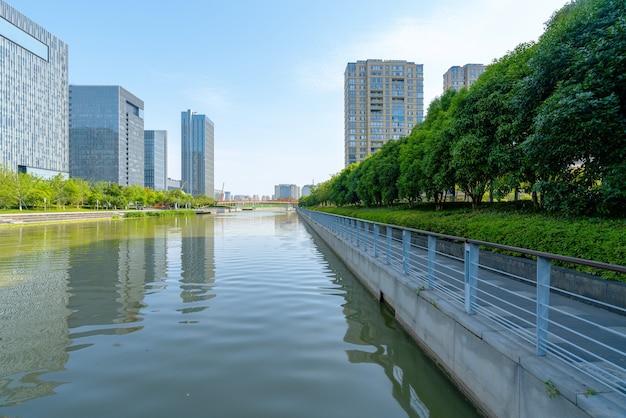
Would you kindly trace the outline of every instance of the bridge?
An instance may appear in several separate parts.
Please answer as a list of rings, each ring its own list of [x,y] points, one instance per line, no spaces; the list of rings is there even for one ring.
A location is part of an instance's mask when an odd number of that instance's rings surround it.
[[[221,206],[226,206],[238,208],[250,208],[259,209],[263,208],[276,209],[285,208],[288,210],[294,209],[298,204],[298,200],[243,200],[239,201],[222,201],[215,204]]]

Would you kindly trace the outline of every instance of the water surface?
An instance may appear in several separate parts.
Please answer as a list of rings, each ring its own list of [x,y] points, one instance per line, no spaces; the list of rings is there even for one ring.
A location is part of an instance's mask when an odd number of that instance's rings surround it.
[[[0,416],[41,417],[377,417],[446,417],[475,416],[475,410],[398,326],[392,315],[371,296],[321,242],[315,240],[293,212],[253,211],[226,215],[96,222],[0,229]]]

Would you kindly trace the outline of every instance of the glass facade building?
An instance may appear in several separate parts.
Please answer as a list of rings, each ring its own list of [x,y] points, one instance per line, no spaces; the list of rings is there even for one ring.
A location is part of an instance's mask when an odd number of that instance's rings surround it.
[[[157,191],[163,191],[167,190],[167,131],[163,130],[145,130],[144,135],[144,186]]]
[[[283,199],[296,200],[302,196],[300,195],[301,191],[300,187],[294,184],[280,184],[275,186],[275,190],[274,199],[279,200]]]
[[[66,178],[69,173],[68,82],[68,46],[62,41],[3,1],[0,0],[0,165],[13,171],[26,172],[46,178],[50,178],[60,173]]]
[[[215,192],[214,183],[214,124],[207,116],[195,113],[191,110],[181,112],[181,187],[184,192],[194,196],[202,195],[213,197]]]
[[[103,181],[116,183],[122,186],[137,185],[144,186],[144,119],[143,114],[144,102],[120,86],[84,86],[70,85],[70,176],[83,179],[92,182]]]
[[[362,161],[369,155],[379,150],[386,142],[408,136],[415,124],[423,121],[424,115],[423,65],[401,60],[370,59],[347,64],[344,75],[344,108],[345,166]]]

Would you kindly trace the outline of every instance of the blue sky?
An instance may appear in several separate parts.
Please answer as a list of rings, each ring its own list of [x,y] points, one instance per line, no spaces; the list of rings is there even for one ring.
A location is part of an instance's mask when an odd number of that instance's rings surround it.
[[[237,194],[272,195],[276,183],[291,183],[299,185],[322,182],[343,169],[343,73],[348,62],[367,59],[401,59],[424,64],[426,106],[442,92],[442,75],[450,66],[471,63],[490,63],[523,42],[538,40],[551,14],[566,4],[567,0],[395,0],[384,2],[365,0],[293,0],[237,1],[189,0],[182,2],[151,0],[78,1],[74,0],[7,0],[11,5],[69,45],[69,82],[80,85],[121,85],[145,102],[145,129],[166,129],[169,137],[168,175],[180,179],[180,112],[189,109],[206,115],[215,123],[215,186]]]

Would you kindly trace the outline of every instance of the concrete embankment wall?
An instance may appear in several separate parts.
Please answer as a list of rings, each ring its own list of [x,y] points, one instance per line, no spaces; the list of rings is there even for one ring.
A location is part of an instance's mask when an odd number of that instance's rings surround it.
[[[370,292],[393,308],[397,320],[426,352],[447,372],[452,379],[485,415],[495,417],[577,417],[622,416],[623,408],[601,393],[591,395],[588,391],[590,379],[558,361],[536,355],[534,347],[516,337],[506,330],[484,322],[473,315],[469,315],[448,301],[445,296],[434,290],[418,290],[405,276],[390,269],[380,260],[372,257],[347,244],[305,216],[301,217],[318,236],[326,242]]]

